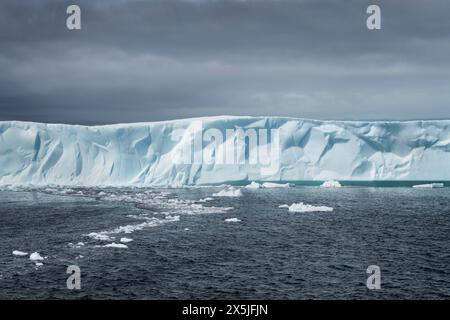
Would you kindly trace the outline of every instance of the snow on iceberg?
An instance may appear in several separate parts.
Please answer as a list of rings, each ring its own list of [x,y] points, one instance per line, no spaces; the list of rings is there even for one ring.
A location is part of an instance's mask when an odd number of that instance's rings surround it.
[[[326,188],[340,188],[341,186],[342,185],[338,182],[340,181],[332,180],[328,180],[321,184],[321,187]]]
[[[215,197],[238,197],[242,196],[242,192],[240,189],[232,188],[228,188],[230,189],[225,189],[213,194],[212,196]]]
[[[330,212],[334,211],[332,207],[322,206],[315,206],[307,204],[305,204],[302,202],[298,203],[295,203],[288,207],[289,212]],[[280,208],[282,207],[281,205]]]
[[[213,117],[146,123],[87,126],[7,121],[0,121],[0,185],[36,185],[131,186],[169,186],[213,184],[248,181],[353,180],[450,180],[450,120],[410,121],[382,121],[376,122],[354,121],[323,121],[273,117]],[[234,145],[237,138],[246,135],[261,146],[267,147],[267,155],[272,154],[276,161],[269,171],[260,170],[272,165],[261,161],[269,157],[257,157],[255,143],[239,145],[236,154],[231,154],[232,160],[240,159],[230,164],[218,161],[229,145]],[[202,129],[200,144],[191,132],[199,121]],[[182,158],[183,152],[195,144],[196,148],[190,159]],[[269,135],[270,130],[279,130],[277,135]],[[229,136],[225,135],[228,129],[235,131]],[[203,161],[202,154],[209,161]],[[216,140],[214,134],[222,138]],[[257,130],[250,134],[248,130]]]
[[[431,183],[429,184],[424,184],[414,185],[413,188],[442,188],[444,187],[444,183]]]

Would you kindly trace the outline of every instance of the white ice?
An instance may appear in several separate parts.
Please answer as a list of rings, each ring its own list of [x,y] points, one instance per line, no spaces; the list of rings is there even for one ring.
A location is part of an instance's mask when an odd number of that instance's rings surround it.
[[[222,116],[146,123],[120,124],[101,126],[87,126],[9,121],[0,121],[0,185],[9,185],[124,186],[169,186],[219,184],[246,181],[355,180],[450,180],[450,120],[384,121],[325,121],[275,117],[228,117]],[[209,129],[216,129],[224,133],[228,129],[279,129],[279,165],[273,173],[264,176],[261,169],[265,165],[248,163],[201,165],[197,163],[179,164],[174,160],[180,152],[193,143],[191,131],[194,121],[201,121],[204,132]],[[174,139],[176,132],[185,132],[180,139]],[[230,141],[224,141],[217,148],[225,146]],[[208,143],[203,147],[212,149]]]
[[[234,188],[228,188],[230,189],[225,189],[213,194],[214,197],[238,197],[242,196],[242,192],[240,189]]]
[[[245,186],[245,188],[252,189],[259,189],[261,188],[261,184],[254,181],[252,181],[249,185]]]
[[[333,211],[333,208],[325,206],[314,206],[309,204],[305,204],[302,202],[298,203],[295,203],[288,207],[289,212],[329,212]]]
[[[13,255],[18,256],[25,256],[29,254],[26,252],[21,251],[17,250],[14,250],[12,253]]]
[[[289,188],[290,186],[290,184],[288,183],[282,184],[276,183],[266,182],[262,184],[262,187],[265,188]]]
[[[45,259],[37,252],[35,252],[31,254],[29,259],[33,261],[42,261]]]
[[[120,248],[127,249],[128,247],[127,245],[120,243],[109,243],[111,244],[107,244],[102,247],[115,248]]]
[[[328,180],[321,184],[321,187],[326,188],[340,188],[341,186],[342,185],[338,182],[340,181],[332,180]]]
[[[424,184],[414,185],[413,188],[443,188],[444,186],[444,184],[442,183],[432,183],[428,184]]]
[[[237,218],[229,218],[224,220],[226,222],[240,222],[241,220]]]
[[[121,243],[128,243],[133,241],[133,239],[125,237],[122,237],[120,240]]]

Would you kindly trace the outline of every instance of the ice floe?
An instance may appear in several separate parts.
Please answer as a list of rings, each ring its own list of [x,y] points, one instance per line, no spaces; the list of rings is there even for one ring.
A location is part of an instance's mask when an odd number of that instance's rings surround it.
[[[321,185],[322,188],[339,188],[341,187],[341,183],[340,185],[339,181],[333,180],[330,180],[323,182]]]
[[[241,222],[241,220],[237,218],[229,218],[224,220],[226,222]]]
[[[291,185],[288,183],[282,184],[278,183],[266,182],[262,184],[263,189],[264,188],[289,188]]]
[[[238,197],[242,196],[242,192],[241,189],[230,187],[232,188],[222,190],[218,192],[213,194],[214,197]]]
[[[103,245],[103,247],[112,248],[120,248],[127,249],[128,247],[127,245],[120,243],[111,243],[109,244]]]
[[[205,197],[207,198],[200,199],[195,202],[204,203],[205,203],[205,202],[214,200],[214,199],[210,197]]]
[[[17,250],[14,250],[12,253],[13,255],[18,256],[25,256],[29,254],[26,252],[21,251]]]
[[[314,206],[309,204],[305,204],[302,202],[298,203],[295,203],[290,206],[284,205],[279,207],[287,208],[291,212],[329,212],[333,211],[333,207],[321,206]]]
[[[431,188],[442,188],[444,187],[444,183],[432,183],[428,184],[424,184],[414,185],[413,188],[426,188],[424,189]]]
[[[45,259],[37,252],[35,252],[31,254],[29,258],[32,261],[42,261]]]
[[[245,186],[245,188],[252,189],[259,189],[261,188],[261,184],[254,181],[252,181],[249,185]]]
[[[125,237],[122,237],[120,240],[121,243],[128,243],[133,241],[133,239]]]

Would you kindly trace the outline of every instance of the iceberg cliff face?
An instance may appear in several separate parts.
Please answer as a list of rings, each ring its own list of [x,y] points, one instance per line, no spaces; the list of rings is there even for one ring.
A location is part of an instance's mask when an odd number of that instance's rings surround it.
[[[216,184],[235,181],[357,180],[450,180],[450,121],[367,122],[339,121],[320,121],[289,118],[251,117],[212,117],[149,123],[124,124],[101,126],[85,126],[8,121],[0,122],[0,184],[113,185],[163,185]],[[219,161],[220,149],[228,143],[235,141],[239,128],[245,132],[255,130],[258,147],[262,144],[270,150],[277,151],[276,166],[272,162],[272,170],[260,170],[270,165],[259,156],[260,162],[251,160],[257,147],[250,142],[248,133],[244,146],[239,145],[237,153],[242,152],[240,160],[233,162]],[[205,139],[205,133],[209,130],[223,135],[223,139]],[[182,159],[191,161],[180,161],[180,150],[188,150],[192,145],[193,155]],[[208,153],[211,161],[198,161],[197,152]],[[193,126],[201,123],[201,135],[198,141]],[[261,131],[268,134],[268,139],[262,139]],[[271,130],[277,130],[278,134],[270,136]],[[228,136],[226,130],[232,130]]]

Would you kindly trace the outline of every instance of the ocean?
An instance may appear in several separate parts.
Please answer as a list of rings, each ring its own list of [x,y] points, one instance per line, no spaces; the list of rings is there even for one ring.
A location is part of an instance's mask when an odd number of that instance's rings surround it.
[[[3,187],[0,192],[0,299],[446,299],[450,298],[450,188],[428,189],[414,189],[409,186],[345,186],[341,188],[322,188],[314,186],[300,185],[288,188],[250,189],[237,187],[231,196],[213,196],[227,186],[169,189],[141,188],[19,188]],[[372,265],[380,267],[381,289],[370,291],[366,285],[368,276],[367,268]],[[67,289],[67,268],[72,265],[79,266],[82,289]],[[329,207],[333,211],[292,212],[281,206],[302,203],[316,207]],[[28,255],[37,251],[43,261],[31,261]],[[12,254],[14,250],[25,252],[23,256]]]

